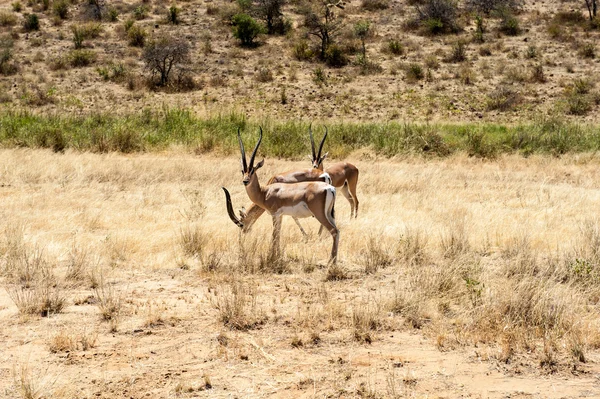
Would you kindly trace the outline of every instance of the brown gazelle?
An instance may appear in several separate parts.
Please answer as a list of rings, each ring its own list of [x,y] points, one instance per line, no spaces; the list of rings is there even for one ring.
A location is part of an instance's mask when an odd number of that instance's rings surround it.
[[[331,179],[331,184],[336,188],[341,187],[341,192],[351,205],[351,217],[357,217],[359,202],[356,193],[359,171],[355,166],[347,162],[338,162],[327,167],[325,171]],[[328,152],[321,156],[324,143],[327,136],[327,129],[320,144],[318,152],[315,151],[315,145],[311,127],[309,130],[312,153],[312,167],[322,173],[323,171],[323,160],[327,157]]]
[[[238,128],[238,138],[240,146],[243,181],[250,200],[257,206],[271,214],[273,221],[273,231],[270,250],[271,257],[276,259],[280,257],[280,240],[281,220],[283,215],[290,215],[298,218],[315,217],[332,236],[333,242],[329,263],[336,263],[339,238],[339,231],[335,224],[334,207],[336,191],[332,185],[319,181],[292,183],[288,184],[275,182],[264,186],[260,185],[256,172],[264,163],[264,159],[254,167],[255,156],[262,140],[262,129],[260,129],[259,139],[248,163],[247,163],[243,144]],[[231,199],[227,189],[223,187],[226,196],[227,210],[232,221],[243,229],[245,223],[236,217],[231,203]]]

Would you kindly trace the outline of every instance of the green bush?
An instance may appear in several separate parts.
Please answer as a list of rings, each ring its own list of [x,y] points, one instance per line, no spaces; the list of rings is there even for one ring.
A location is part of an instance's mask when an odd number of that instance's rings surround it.
[[[11,5],[14,12],[21,12],[22,10],[22,5],[20,1],[16,1],[11,4]]]
[[[240,40],[242,45],[249,47],[255,44],[254,40],[256,39],[259,34],[266,33],[266,30],[263,25],[259,23],[254,19],[250,16],[246,14],[235,14],[232,20],[232,25],[233,33],[234,37]]]
[[[170,8],[169,8],[167,16],[167,21],[172,24],[179,24],[180,20],[179,18],[180,10],[177,6],[173,4]]]
[[[110,22],[114,22],[118,21],[119,12],[116,8],[112,7],[108,9],[108,19]]]
[[[141,5],[135,8],[133,13],[136,20],[141,20],[146,18],[148,13],[148,12],[147,8],[143,5]]]
[[[310,48],[307,41],[306,40],[302,40],[294,44],[293,49],[293,54],[296,59],[302,61],[311,59],[314,55],[314,51],[310,49]]]
[[[389,8],[389,0],[362,0],[361,5],[362,8],[369,11],[376,11],[385,9]]]
[[[55,0],[53,4],[53,11],[55,15],[64,20],[68,18],[69,10],[69,3],[65,0]]]
[[[140,47],[144,47],[146,41],[147,33],[143,28],[138,25],[132,25],[127,32],[127,36],[130,44],[132,46]]]
[[[509,36],[515,36],[520,34],[521,32],[519,21],[508,9],[504,9],[499,12],[501,20],[499,30]]]
[[[34,13],[32,14],[28,14],[24,16],[25,18],[23,24],[23,28],[27,31],[36,31],[40,28],[38,15]]]
[[[396,55],[402,55],[404,52],[404,48],[402,44],[399,40],[394,39],[390,39],[388,42],[387,48],[390,53]]]
[[[412,83],[423,79],[425,75],[422,66],[419,64],[413,63],[408,66],[406,70],[406,80]]]
[[[325,61],[327,65],[331,67],[338,68],[345,66],[348,62],[347,58],[340,47],[335,44],[331,44],[328,48],[325,54]]]
[[[69,62],[72,67],[83,67],[88,66],[94,62],[96,58],[96,54],[90,50],[83,50],[77,49],[79,50],[73,50],[68,54],[68,58]]]

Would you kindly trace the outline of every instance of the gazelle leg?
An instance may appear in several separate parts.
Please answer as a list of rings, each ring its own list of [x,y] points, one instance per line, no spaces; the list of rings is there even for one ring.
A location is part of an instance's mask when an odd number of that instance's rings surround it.
[[[273,215],[273,230],[271,244],[270,253],[270,257],[273,261],[280,257],[280,241],[281,221],[282,217],[280,216]]]
[[[358,178],[358,170],[356,173],[349,177],[348,182],[347,180],[349,190],[354,202],[354,216],[357,217],[359,204],[356,193]]]
[[[332,264],[336,264],[337,260],[337,256],[339,241],[339,230],[335,223],[334,211],[335,197],[334,192],[330,200],[328,197],[328,203],[324,210],[320,209],[311,209],[316,219],[321,223],[321,227],[327,229],[331,234],[333,239],[333,243],[330,258],[328,263]]]
[[[348,201],[351,207],[351,220],[354,216],[355,205],[357,208],[357,202],[353,196],[349,191],[348,186],[348,182],[346,181],[340,190],[344,196]]]
[[[303,235],[303,236],[305,243],[308,239],[308,235],[303,228],[300,223],[297,217],[293,217],[293,219],[297,225]]]

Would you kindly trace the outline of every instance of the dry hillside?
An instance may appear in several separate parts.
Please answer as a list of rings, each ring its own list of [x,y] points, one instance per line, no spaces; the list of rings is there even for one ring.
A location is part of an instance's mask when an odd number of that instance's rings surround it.
[[[526,1],[522,11],[516,13],[518,31],[513,36],[501,29],[501,19],[493,15],[483,17],[484,31],[481,43],[476,37],[475,14],[461,10],[456,20],[461,28],[457,33],[438,35],[427,34],[423,28],[410,22],[416,15],[416,9],[405,0],[349,1],[343,10],[335,8],[335,16],[341,25],[333,40],[347,58],[349,64],[340,68],[329,67],[315,57],[299,61],[297,54],[310,54],[320,44],[306,30],[302,13],[306,6],[302,1],[290,1],[283,8],[283,13],[291,28],[285,35],[260,35],[257,47],[245,48],[232,35],[231,18],[239,9],[238,3],[220,0],[177,1],[179,24],[168,23],[167,16],[171,1],[109,1],[104,9],[102,22],[94,22],[87,1],[67,2],[66,20],[60,18],[54,5],[62,0],[0,1],[0,30],[3,49],[9,49],[11,57],[4,75],[0,75],[0,107],[56,112],[136,112],[145,108],[186,107],[201,115],[235,109],[254,117],[265,115],[281,118],[368,120],[429,120],[448,121],[481,120],[511,122],[548,116],[570,118],[577,121],[596,121],[598,96],[594,87],[599,70],[595,47],[600,33],[588,20],[584,0],[562,0]],[[130,44],[128,19],[146,33],[146,43],[169,34],[181,38],[191,46],[190,60],[185,63],[187,78],[184,90],[147,88],[148,72],[142,59],[143,47]],[[360,41],[354,33],[355,23],[366,20],[371,24],[366,43],[367,67],[360,63]],[[88,29],[79,54],[74,54],[73,27]],[[25,15],[33,12],[39,16],[39,29],[27,32],[23,25]],[[364,7],[374,3],[386,8],[369,11]],[[458,41],[464,44],[463,53],[455,51]]]

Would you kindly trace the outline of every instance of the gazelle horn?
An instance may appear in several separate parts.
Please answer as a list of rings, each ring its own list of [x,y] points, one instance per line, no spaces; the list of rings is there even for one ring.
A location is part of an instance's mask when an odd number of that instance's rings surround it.
[[[315,147],[314,140],[312,132],[312,121],[311,124],[309,126],[309,132],[311,144],[312,154],[312,161],[315,161],[316,159]]]
[[[236,217],[233,208],[231,200],[230,194],[226,188],[222,187],[225,193],[226,199],[226,201],[227,211],[230,218],[238,227],[243,228],[244,226],[243,222]]]
[[[317,159],[320,160],[322,149],[326,138],[328,133],[327,127],[325,127],[325,133],[319,147],[318,155]]]
[[[260,145],[262,140],[262,127],[258,127],[260,128],[260,134],[259,139],[257,143],[251,156],[249,164],[250,168],[250,170],[253,168],[254,164],[255,156]]]
[[[246,157],[244,148],[240,133],[240,129],[238,126],[238,134],[237,132],[239,144],[240,145],[241,157],[243,171],[244,173],[248,170],[246,161]]]

